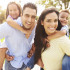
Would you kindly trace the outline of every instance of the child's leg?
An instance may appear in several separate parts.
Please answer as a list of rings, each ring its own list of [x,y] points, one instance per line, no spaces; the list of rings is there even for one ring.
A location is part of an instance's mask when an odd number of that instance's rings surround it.
[[[27,64],[27,67],[31,69],[34,67],[34,55],[33,55]]]
[[[27,70],[31,70],[28,66],[26,69]]]
[[[70,57],[66,55],[65,55],[62,62],[62,70],[70,70]]]

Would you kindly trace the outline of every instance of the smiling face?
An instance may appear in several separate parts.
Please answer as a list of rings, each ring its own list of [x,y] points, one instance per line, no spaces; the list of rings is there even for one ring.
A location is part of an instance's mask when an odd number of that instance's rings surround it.
[[[59,15],[59,19],[63,27],[64,26],[68,24],[68,13],[64,12],[61,12]]]
[[[19,16],[19,9],[18,8],[15,4],[11,4],[8,6],[9,14],[13,19],[17,19]]]
[[[45,32],[49,35],[53,34],[55,32],[58,25],[58,17],[56,13],[55,12],[51,12],[53,13],[50,13],[46,15],[44,20],[41,24],[44,26]]]
[[[27,29],[31,29],[35,22],[36,14],[36,10],[34,9],[32,9],[28,7],[24,9],[22,17],[23,26],[27,31]]]

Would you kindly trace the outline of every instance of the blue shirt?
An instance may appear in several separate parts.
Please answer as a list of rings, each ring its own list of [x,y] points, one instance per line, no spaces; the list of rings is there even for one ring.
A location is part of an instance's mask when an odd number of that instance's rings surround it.
[[[67,25],[64,26],[60,29],[62,30],[66,30],[66,34],[69,38],[69,29]]]
[[[10,26],[5,22],[6,23],[1,24],[0,27],[0,39],[5,37],[6,43],[7,46],[9,51],[8,52],[9,55],[14,56],[14,60],[10,61],[11,65],[16,68],[21,68],[21,67],[24,61],[24,64],[27,64],[30,59],[30,58],[27,57],[27,54],[30,49],[31,49],[33,41],[34,41],[35,31],[36,26],[34,29],[33,29],[31,34],[29,38],[27,39],[25,36],[25,34],[18,30],[13,28]],[[20,18],[19,18],[15,21],[18,22],[22,27],[22,23]]]

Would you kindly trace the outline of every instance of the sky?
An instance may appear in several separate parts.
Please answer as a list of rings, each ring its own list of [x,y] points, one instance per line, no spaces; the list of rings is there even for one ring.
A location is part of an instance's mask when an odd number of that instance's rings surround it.
[[[20,4],[22,8],[24,4],[29,2],[36,3],[38,0],[0,0],[0,7],[1,5],[2,9],[6,9],[9,2],[15,1],[15,2],[19,3],[19,1],[21,1],[21,3]],[[38,12],[37,11],[37,16],[40,16],[41,12],[44,10],[44,6],[37,4],[37,8]]]

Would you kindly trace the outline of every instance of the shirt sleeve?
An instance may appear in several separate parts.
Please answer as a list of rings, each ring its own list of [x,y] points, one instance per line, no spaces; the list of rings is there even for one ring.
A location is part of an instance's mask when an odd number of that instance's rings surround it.
[[[70,56],[70,40],[67,36],[63,36],[60,41],[60,46],[63,52],[68,55]]]
[[[18,23],[16,24],[19,24],[21,27],[22,25],[21,17],[20,16],[17,20],[13,20]]]
[[[1,24],[0,25],[0,39],[7,37],[11,34],[12,34],[11,28],[12,30],[11,26],[9,26],[6,22]]]
[[[68,31],[68,26],[66,25],[67,26],[63,26],[61,29],[61,30],[65,30]]]
[[[5,42],[5,38],[4,38],[0,40],[0,48],[7,48],[7,46]]]

